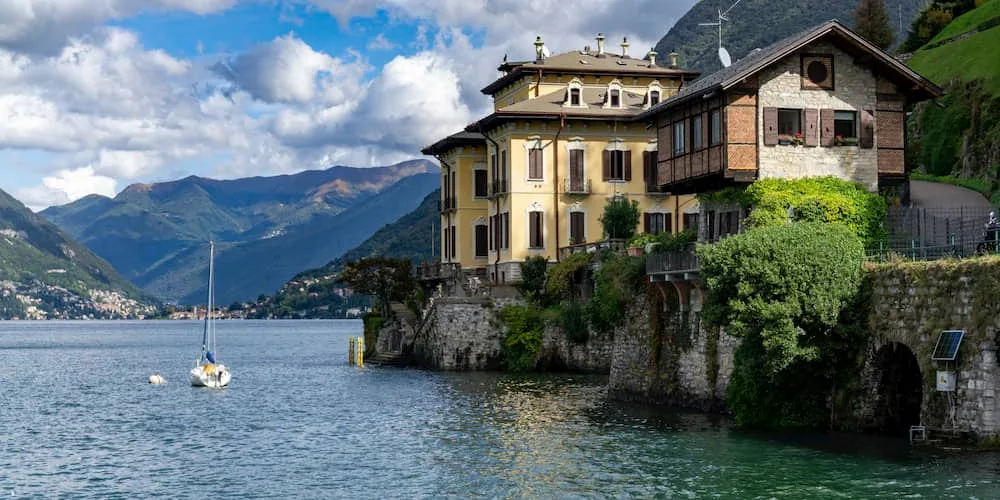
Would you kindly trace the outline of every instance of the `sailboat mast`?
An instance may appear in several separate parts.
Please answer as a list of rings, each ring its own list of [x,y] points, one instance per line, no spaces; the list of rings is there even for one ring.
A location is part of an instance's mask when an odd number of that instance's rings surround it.
[[[210,295],[209,299],[210,303],[210,316],[214,311],[215,304],[214,301],[214,242],[210,242],[210,276],[209,291]],[[216,343],[216,337],[215,324],[213,320],[210,326],[210,330],[212,350],[217,360],[218,359],[218,355]]]
[[[213,292],[212,288],[213,278],[214,242],[210,242],[210,262],[209,275],[208,294],[206,315],[203,332],[203,337],[202,352],[200,362],[204,362],[209,340],[209,326],[212,307],[212,298]]]

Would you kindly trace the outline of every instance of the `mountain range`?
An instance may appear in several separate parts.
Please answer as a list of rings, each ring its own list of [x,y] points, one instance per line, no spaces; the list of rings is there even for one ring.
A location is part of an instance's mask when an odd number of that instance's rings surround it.
[[[25,318],[116,318],[145,316],[152,312],[156,301],[122,278],[109,263],[97,256],[86,247],[72,240],[56,226],[27,208],[4,191],[0,190],[0,319]]]
[[[219,303],[241,300],[272,292],[302,269],[320,266],[357,245],[378,228],[413,210],[439,183],[439,168],[427,160],[413,160],[390,166],[367,168],[336,167],[289,175],[228,180],[215,180],[193,176],[172,182],[130,185],[114,198],[91,195],[70,204],[48,208],[40,213],[113,265],[125,277],[149,293],[164,300],[183,304],[202,303],[205,299],[209,240],[216,241],[216,298]]]
[[[743,0],[738,3],[734,0],[702,0],[696,4],[671,27],[667,34],[656,44],[655,49],[662,57],[675,50],[679,53],[681,66],[702,71],[707,74],[722,68],[718,56],[719,38],[717,26],[700,26],[699,23],[713,23],[718,21],[718,13],[732,8],[726,16],[729,20],[723,22],[723,46],[727,48],[733,61],[740,59],[754,49],[765,47],[805,29],[836,18],[850,26],[854,25],[853,14],[860,0],[803,0],[779,2],[772,0]],[[896,44],[900,43],[927,0],[899,0],[887,3],[892,25],[896,32]]]

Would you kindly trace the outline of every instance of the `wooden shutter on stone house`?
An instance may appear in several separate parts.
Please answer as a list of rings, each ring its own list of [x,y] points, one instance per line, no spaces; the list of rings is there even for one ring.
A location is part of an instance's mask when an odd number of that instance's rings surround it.
[[[859,138],[858,143],[861,148],[874,148],[874,123],[873,112],[867,109],[859,110],[860,125],[859,123]]]
[[[804,110],[803,114],[804,118],[803,126],[804,132],[804,144],[807,146],[819,146],[819,131],[818,127],[819,115],[819,109],[809,108]]]
[[[822,146],[833,146],[835,142],[835,115],[833,109],[820,109],[820,142]]]
[[[775,107],[763,107],[764,129],[764,145],[772,146],[778,144],[778,109]]]
[[[610,178],[610,168],[611,152],[608,150],[604,150],[602,153],[602,180],[607,182]]]
[[[649,213],[644,213],[643,216],[643,232],[648,234],[649,232],[650,234],[651,224],[651,214]]]

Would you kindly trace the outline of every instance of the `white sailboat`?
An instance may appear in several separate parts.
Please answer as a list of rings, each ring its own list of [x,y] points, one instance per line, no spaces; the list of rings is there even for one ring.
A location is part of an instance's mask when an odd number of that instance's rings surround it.
[[[204,326],[202,348],[200,357],[195,361],[195,366],[190,372],[191,384],[198,387],[221,388],[225,387],[229,384],[231,377],[229,370],[222,364],[217,361],[217,352],[215,322],[212,316],[214,309],[214,242],[210,242],[210,255],[208,297],[208,304]]]

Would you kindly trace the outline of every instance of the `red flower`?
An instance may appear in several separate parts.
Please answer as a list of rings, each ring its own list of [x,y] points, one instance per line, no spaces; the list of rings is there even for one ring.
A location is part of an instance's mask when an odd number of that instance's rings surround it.
[[[801,138],[803,137],[802,133],[795,133],[795,137],[797,138]]]
[[[839,140],[843,139],[842,135],[835,135],[835,139]]]

